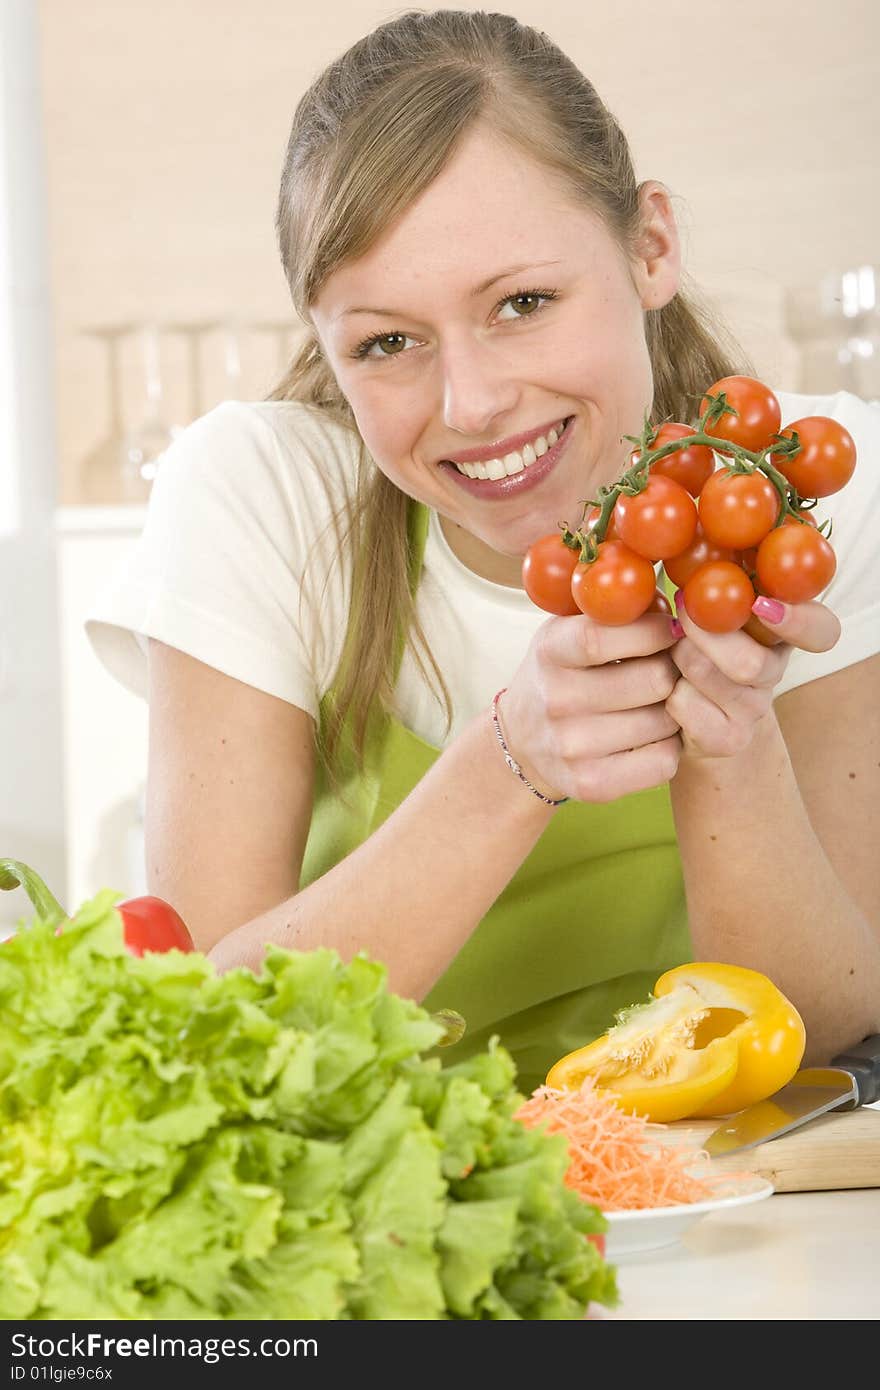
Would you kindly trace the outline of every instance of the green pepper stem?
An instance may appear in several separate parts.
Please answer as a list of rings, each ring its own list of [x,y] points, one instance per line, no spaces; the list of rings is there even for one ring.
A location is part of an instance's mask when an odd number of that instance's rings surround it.
[[[0,859],[0,889],[12,890],[20,886],[24,888],[40,919],[55,924],[66,919],[67,914],[43,881],[35,872],[22,862],[11,859]]]

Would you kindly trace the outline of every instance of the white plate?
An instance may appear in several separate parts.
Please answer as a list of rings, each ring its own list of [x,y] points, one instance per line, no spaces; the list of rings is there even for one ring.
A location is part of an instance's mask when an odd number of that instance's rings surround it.
[[[774,1186],[766,1179],[751,1175],[740,1178],[732,1178],[718,1185],[718,1195],[710,1199],[689,1204],[607,1213],[606,1254],[610,1262],[635,1254],[654,1250],[675,1243],[690,1226],[712,1212],[754,1203],[772,1195]]]

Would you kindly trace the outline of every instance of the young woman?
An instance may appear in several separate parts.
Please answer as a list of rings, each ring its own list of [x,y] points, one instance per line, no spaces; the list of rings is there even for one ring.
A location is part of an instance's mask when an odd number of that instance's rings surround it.
[[[770,649],[740,631],[718,636],[655,612],[621,628],[541,612],[522,590],[522,557],[536,538],[580,519],[583,501],[620,476],[645,417],[689,421],[711,383],[750,366],[684,290],[674,213],[661,183],[636,184],[625,138],[589,82],[545,36],[504,15],[445,11],[404,15],[368,35],[322,74],[296,109],[282,182],[277,229],[294,305],[308,329],[302,351],[269,401],[223,404],[191,425],[162,462],[136,558],[98,603],[88,628],[103,660],[151,703],[146,845],[149,888],[174,902],[219,967],[259,964],[266,944],[366,953],[385,962],[395,991],[465,1014],[469,1049],[497,1034],[514,1055],[524,1090],[541,1081],[552,1061],[605,1030],[617,1009],[644,999],[662,970],[691,958],[741,963],[769,974],[805,1017],[809,1058],[823,1060],[880,1026],[877,857],[866,832],[878,803],[878,611],[871,577],[880,499],[874,457],[880,433],[877,409],[848,394],[812,399],[780,392],[784,423],[812,413],[838,417],[855,437],[861,465],[831,507],[839,573],[822,602],[757,607],[783,640]]]

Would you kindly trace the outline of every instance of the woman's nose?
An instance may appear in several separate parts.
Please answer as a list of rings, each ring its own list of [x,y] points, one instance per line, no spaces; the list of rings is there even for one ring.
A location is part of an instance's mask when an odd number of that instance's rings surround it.
[[[493,421],[511,411],[517,401],[519,388],[512,373],[498,357],[485,347],[456,345],[449,348],[443,359],[443,408],[444,422],[449,429],[474,438],[491,432]]]

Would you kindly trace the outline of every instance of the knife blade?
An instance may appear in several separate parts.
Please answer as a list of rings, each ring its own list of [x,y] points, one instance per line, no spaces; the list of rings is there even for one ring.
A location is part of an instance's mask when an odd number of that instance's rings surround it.
[[[786,1086],[767,1099],[746,1108],[721,1125],[701,1145],[713,1158],[751,1148],[779,1137],[823,1114],[833,1110],[848,1110],[880,1099],[880,1033],[866,1038],[849,1050],[833,1058],[829,1067],[800,1069]]]

